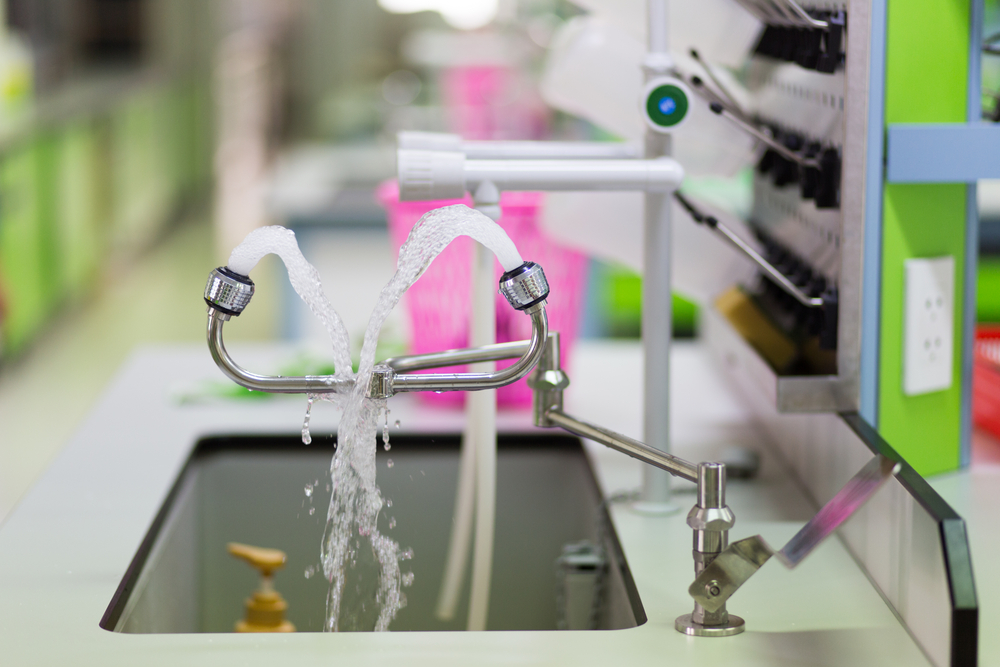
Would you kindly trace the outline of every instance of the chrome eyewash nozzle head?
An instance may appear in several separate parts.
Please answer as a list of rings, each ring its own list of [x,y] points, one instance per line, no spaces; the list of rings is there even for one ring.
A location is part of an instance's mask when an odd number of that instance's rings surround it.
[[[520,266],[503,274],[499,284],[499,291],[515,309],[523,311],[544,301],[549,294],[549,286],[541,267],[533,262],[527,261]]]
[[[249,277],[235,272],[226,267],[219,267],[211,271],[205,289],[204,298],[209,307],[227,315],[238,316],[248,304],[254,292],[254,283]]]

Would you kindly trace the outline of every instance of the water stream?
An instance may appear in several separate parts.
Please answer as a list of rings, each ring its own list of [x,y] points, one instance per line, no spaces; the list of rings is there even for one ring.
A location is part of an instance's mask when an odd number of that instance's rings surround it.
[[[407,604],[402,588],[412,582],[413,572],[401,572],[401,564],[414,556],[411,550],[403,550],[398,543],[380,532],[377,524],[380,511],[387,503],[376,484],[377,428],[386,416],[386,401],[364,396],[375,365],[376,344],[383,322],[407,289],[422,275],[434,258],[457,236],[468,235],[493,251],[506,272],[522,264],[520,255],[504,231],[486,216],[461,204],[435,210],[421,217],[399,252],[396,272],[381,292],[366,328],[357,373],[351,371],[348,331],[324,293],[318,271],[301,255],[293,232],[281,227],[266,227],[254,230],[230,257],[229,268],[245,276],[268,252],[281,256],[294,289],[325,326],[331,338],[336,376],[355,379],[354,387],[348,395],[328,394],[309,396],[309,408],[315,399],[329,400],[343,407],[337,438],[337,449],[331,464],[332,494],[321,550],[323,570],[330,584],[325,631],[386,631],[398,611]],[[310,443],[308,415],[303,424],[303,442]]]

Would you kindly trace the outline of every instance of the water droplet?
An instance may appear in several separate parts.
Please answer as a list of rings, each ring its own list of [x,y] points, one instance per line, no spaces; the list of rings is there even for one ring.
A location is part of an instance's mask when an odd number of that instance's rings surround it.
[[[395,428],[400,428],[401,423],[399,419],[395,420],[394,425]]]
[[[409,548],[404,551],[400,554],[400,560],[409,560],[413,558],[414,554],[413,549]]]
[[[388,459],[387,462],[387,466],[388,468],[392,468],[394,465],[394,463],[392,459]]]
[[[315,514],[315,507],[310,507],[308,513],[311,516]]]
[[[304,492],[306,496],[307,497],[311,497],[312,493],[313,493],[314,485],[312,484],[306,484],[304,488]]]
[[[311,444],[312,440],[310,428],[311,411],[315,398],[312,394],[307,397],[307,404],[301,432],[303,444],[307,445]]]
[[[412,585],[414,580],[415,576],[413,572],[408,572],[401,575],[401,582],[404,587],[408,587]]]
[[[397,525],[396,520],[394,517],[390,517],[388,525],[389,529],[393,529]]]
[[[387,499],[385,502],[386,506],[390,508],[391,508],[393,504],[391,499]]]

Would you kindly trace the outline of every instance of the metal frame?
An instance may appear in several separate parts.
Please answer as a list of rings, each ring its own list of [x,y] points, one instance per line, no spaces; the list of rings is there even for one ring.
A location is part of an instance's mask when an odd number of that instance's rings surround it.
[[[847,36],[843,91],[844,102],[841,140],[842,168],[839,241],[837,247],[839,258],[834,272],[838,288],[839,309],[836,375],[780,376],[744,341],[734,342],[729,334],[714,337],[724,345],[726,355],[736,355],[742,358],[739,372],[750,372],[756,376],[756,383],[773,397],[780,412],[835,412],[860,409],[862,402],[862,375],[870,366],[869,355],[865,355],[865,371],[862,367],[862,338],[868,338],[868,322],[862,319],[862,310],[869,311],[870,275],[878,276],[878,267],[871,266],[872,241],[872,220],[877,225],[881,218],[881,138],[874,142],[871,135],[871,104],[881,110],[882,86],[878,81],[874,93],[870,90],[873,76],[884,70],[884,57],[872,63],[869,59],[869,41],[873,18],[868,2],[851,2],[849,9],[850,28]],[[739,337],[729,324],[715,312],[706,316],[706,329],[729,329],[731,335]],[[879,187],[877,208],[872,200],[870,187],[873,171]],[[830,75],[816,74],[828,82]],[[874,19],[884,19],[884,12]],[[874,5],[885,0],[873,0]]]
[[[887,0],[870,0],[867,41],[867,54],[863,54],[868,69],[867,86],[868,103],[866,140],[867,150],[865,164],[863,218],[864,222],[863,243],[863,278],[861,320],[860,380],[860,414],[872,424],[878,424],[880,330],[881,324],[882,218],[883,198],[883,133],[885,97],[885,44],[887,13]]]
[[[976,666],[978,653],[978,603],[965,522],[945,500],[857,413],[841,414],[844,422],[872,453],[881,455],[898,462],[901,467],[895,476],[899,484],[912,498],[937,528],[939,542],[938,547],[943,557],[949,602],[948,614],[947,664],[953,667]],[[928,647],[928,641],[907,619],[906,610],[897,608],[915,640],[926,651],[933,662],[941,665],[943,656]],[[913,544],[911,548],[915,551],[922,547],[934,546]],[[859,558],[866,570],[870,570],[870,564]],[[847,538],[848,545],[856,551],[857,547]]]

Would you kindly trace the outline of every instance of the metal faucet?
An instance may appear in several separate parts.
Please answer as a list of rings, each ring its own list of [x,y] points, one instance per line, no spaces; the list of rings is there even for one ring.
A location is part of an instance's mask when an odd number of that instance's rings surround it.
[[[531,317],[532,331],[530,340],[390,359],[375,368],[367,390],[367,396],[373,398],[387,398],[397,393],[419,391],[472,391],[497,388],[515,382],[530,373],[542,356],[548,332],[548,324],[545,308],[549,287],[542,268],[533,262],[525,262],[520,266],[503,274],[499,282],[499,291],[515,309]],[[328,394],[348,392],[354,385],[354,380],[332,376],[315,376],[293,377],[259,375],[243,369],[231,357],[225,347],[222,334],[224,322],[244,311],[256,289],[252,280],[225,267],[219,267],[210,272],[204,295],[208,308],[207,340],[212,356],[218,366],[231,380],[251,390],[274,393]],[[420,374],[404,372],[477,362],[502,360],[520,358],[512,366],[492,372]]]
[[[534,370],[528,382],[533,391],[533,421],[537,427],[558,427],[616,450],[697,485],[697,503],[686,516],[692,530],[695,579],[688,590],[695,603],[693,612],[676,618],[675,629],[690,636],[722,637],[739,634],[745,630],[745,620],[727,612],[726,601],[774,554],[788,569],[796,566],[825,538],[859,509],[899,468],[898,462],[879,455],[870,460],[781,550],[774,550],[759,534],[729,545],[728,533],[736,521],[733,512],[726,504],[726,465],[718,462],[690,462],[613,431],[572,417],[563,411],[563,392],[570,380],[560,366],[559,333],[549,333],[545,305],[549,290],[542,268],[529,261],[501,276],[499,290],[513,307],[531,317],[532,337],[528,340],[388,359],[375,368],[366,393],[371,398],[386,398],[404,391],[471,391],[495,388],[515,382]],[[222,334],[223,323],[243,312],[255,290],[252,280],[223,266],[210,272],[204,295],[208,308],[208,344],[215,362],[230,379],[249,389],[274,393],[343,393],[354,387],[354,380],[329,376],[282,377],[253,374],[236,364],[225,349]],[[519,360],[509,368],[487,373],[412,374],[407,371],[515,358]]]
[[[563,391],[569,384],[569,378],[560,367],[559,334],[554,332],[549,335],[542,358],[528,382],[533,391],[533,420],[537,427],[559,427],[578,436],[595,441],[683,479],[697,484],[697,503],[688,514],[687,523],[693,530],[693,552],[696,578],[728,545],[728,532],[735,522],[734,514],[725,502],[726,468],[724,463],[704,462],[695,464],[608,429],[572,417],[563,411]],[[741,633],[745,628],[744,619],[728,613],[724,602],[711,612],[696,601],[693,612],[675,619],[675,628],[682,633],[695,636],[728,636]]]
[[[537,427],[557,427],[607,446],[697,485],[697,503],[687,515],[687,524],[693,529],[693,554],[696,578],[687,591],[694,601],[694,612],[677,617],[675,630],[691,636],[722,637],[735,635],[745,631],[743,618],[728,613],[725,602],[774,555],[788,569],[794,568],[839,526],[857,512],[899,468],[899,462],[880,455],[874,457],[780,550],[774,549],[759,535],[746,538],[729,545],[728,534],[735,522],[734,514],[726,503],[726,465],[718,462],[703,462],[695,464],[623,435],[568,415],[563,411],[563,392],[570,380],[560,367],[559,333],[550,333],[542,357],[528,382],[533,390],[533,421]]]

